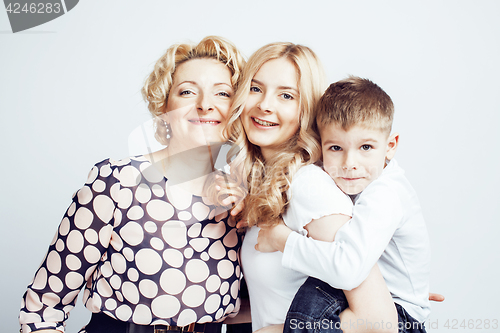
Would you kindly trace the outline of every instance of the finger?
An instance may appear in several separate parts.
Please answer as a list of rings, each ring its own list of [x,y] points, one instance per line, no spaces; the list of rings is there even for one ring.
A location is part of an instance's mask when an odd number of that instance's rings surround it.
[[[239,221],[236,226],[237,228],[238,229],[243,228],[248,226],[248,222],[247,221],[242,219],[242,220]]]
[[[238,200],[237,198],[233,196],[230,196],[222,200],[222,204],[226,206],[228,206],[237,202]],[[233,215],[234,217],[234,214]]]
[[[438,302],[442,302],[446,299],[445,298],[443,295],[435,293],[429,293],[429,300],[432,301]]]
[[[231,215],[235,216],[241,212],[243,210],[244,206],[244,202],[242,201],[239,202],[239,203],[234,206],[231,212]]]

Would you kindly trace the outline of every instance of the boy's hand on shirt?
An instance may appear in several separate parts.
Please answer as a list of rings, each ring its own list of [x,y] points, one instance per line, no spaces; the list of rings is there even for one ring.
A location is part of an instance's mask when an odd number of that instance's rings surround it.
[[[285,247],[286,241],[288,237],[292,230],[289,228],[281,221],[280,223],[272,227],[266,228],[262,228],[259,232],[257,240],[257,244],[255,245],[255,249],[261,252],[272,252],[279,251],[283,252]]]

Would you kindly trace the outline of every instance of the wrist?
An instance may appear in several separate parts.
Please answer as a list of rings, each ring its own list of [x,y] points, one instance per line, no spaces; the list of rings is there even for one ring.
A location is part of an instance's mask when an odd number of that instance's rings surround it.
[[[288,238],[292,230],[285,225],[284,224],[280,224],[275,227],[274,233],[275,231],[275,235],[274,239],[276,240],[276,249],[281,252],[284,252],[285,246]]]

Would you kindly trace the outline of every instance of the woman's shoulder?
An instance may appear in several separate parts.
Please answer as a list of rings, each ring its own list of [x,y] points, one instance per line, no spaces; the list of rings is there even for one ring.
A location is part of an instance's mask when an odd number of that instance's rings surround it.
[[[344,194],[337,186],[333,180],[321,167],[312,164],[301,167],[296,174],[292,181],[290,201],[287,211],[284,216],[285,222],[292,229],[302,233],[303,227],[308,224],[311,220],[334,214],[352,215],[352,203],[347,195]]]
[[[91,170],[90,170],[87,183],[92,182],[97,178],[107,178],[111,176],[118,179],[123,178],[119,176],[129,174],[133,175],[135,174],[140,175],[145,168],[140,166],[144,163],[151,163],[142,155],[138,156],[127,157],[119,159],[107,158],[95,163]]]
[[[304,183],[309,184],[313,183],[316,184],[321,181],[326,182],[327,185],[332,185],[332,184],[336,186],[332,178],[320,167],[314,164],[307,164],[309,165],[302,166],[296,173],[292,180],[292,186],[298,184],[303,185]]]
[[[330,176],[320,167],[314,164],[310,164],[300,168],[293,179],[291,188],[292,196],[295,200],[306,202],[313,202],[314,204],[333,201],[350,206],[352,205],[351,201],[347,195],[341,191]]]

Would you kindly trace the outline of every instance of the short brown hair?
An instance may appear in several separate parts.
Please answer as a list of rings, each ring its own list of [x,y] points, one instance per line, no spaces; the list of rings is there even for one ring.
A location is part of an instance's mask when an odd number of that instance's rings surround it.
[[[329,125],[333,123],[339,125],[346,131],[354,125],[364,125],[368,127],[390,132],[391,130],[394,112],[394,108],[393,103],[389,95],[376,84],[369,80],[359,77],[351,76],[343,80],[334,83],[330,85],[321,98],[317,106],[317,114],[316,123],[319,128]]]

